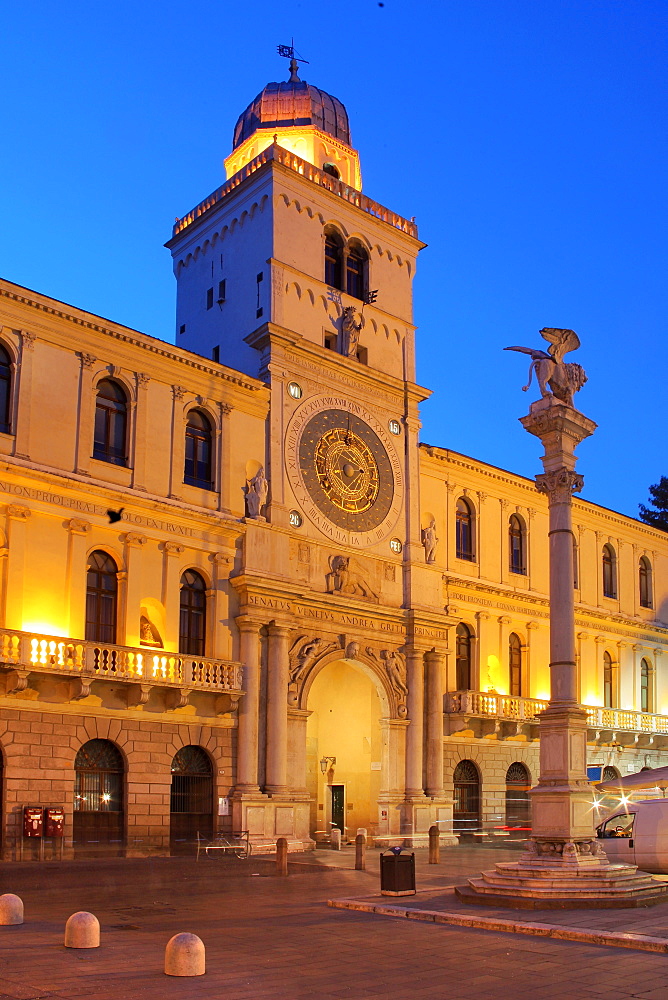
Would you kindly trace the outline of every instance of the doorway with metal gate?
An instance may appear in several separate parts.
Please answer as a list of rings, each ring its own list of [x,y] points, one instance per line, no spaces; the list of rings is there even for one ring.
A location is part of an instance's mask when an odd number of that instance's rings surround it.
[[[480,794],[480,775],[476,766],[471,760],[461,760],[455,769],[453,777],[454,787],[453,829],[455,835],[466,838],[471,838],[481,827]]]
[[[330,784],[331,804],[331,827],[337,827],[343,834],[345,821],[345,786],[342,784]]]
[[[170,802],[170,842],[172,850],[188,850],[189,846],[197,842],[198,836],[210,840],[213,834],[213,767],[207,754],[199,745],[189,745],[181,748],[173,758],[171,768],[172,776]]]
[[[75,759],[75,787],[73,821],[73,843],[77,853],[102,854],[114,856],[122,855],[124,847],[124,798],[123,794],[124,762],[121,753],[110,740],[94,739],[85,743],[78,752]]]

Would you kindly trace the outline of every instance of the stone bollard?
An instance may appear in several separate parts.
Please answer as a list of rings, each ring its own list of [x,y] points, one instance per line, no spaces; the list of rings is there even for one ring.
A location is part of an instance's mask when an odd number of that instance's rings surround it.
[[[16,925],[23,924],[24,920],[24,907],[21,898],[11,893],[0,895],[0,925]]]
[[[282,837],[276,841],[276,862],[277,874],[280,876],[288,876],[288,843],[286,838]]]
[[[180,933],[173,936],[166,945],[164,971],[166,975],[178,977],[200,976],[205,974],[205,947],[202,941],[197,935],[190,933]]]
[[[337,827],[332,827],[330,835],[330,845],[333,850],[341,850],[341,830]]]
[[[429,828],[429,855],[428,864],[440,864],[440,828],[435,824]]]
[[[366,837],[362,834],[357,834],[355,842],[355,870],[366,870],[366,862],[365,858],[366,846]]]
[[[78,911],[68,918],[65,929],[64,946],[68,948],[83,949],[96,948],[100,946],[100,927],[98,919],[91,913],[84,911]]]

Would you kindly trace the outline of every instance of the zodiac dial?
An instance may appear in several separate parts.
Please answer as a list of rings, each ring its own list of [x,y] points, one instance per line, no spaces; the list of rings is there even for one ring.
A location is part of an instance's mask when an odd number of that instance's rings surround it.
[[[313,416],[305,425],[299,444],[299,466],[304,484],[312,500],[323,514],[333,523],[352,532],[367,532],[381,524],[387,516],[392,506],[394,495],[394,476],[389,456],[379,437],[369,425],[353,413],[329,408]]]

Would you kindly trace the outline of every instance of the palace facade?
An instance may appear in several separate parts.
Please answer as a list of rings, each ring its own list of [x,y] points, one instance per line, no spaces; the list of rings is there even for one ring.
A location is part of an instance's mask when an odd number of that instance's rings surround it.
[[[6,281],[0,282],[0,476],[2,592],[0,602],[0,744],[2,767],[2,844],[5,858],[34,855],[36,841],[23,837],[24,806],[63,808],[65,853],[98,849],[136,854],[174,850],[216,830],[247,831],[258,845],[286,836],[294,849],[327,839],[334,824],[349,838],[364,828],[376,844],[424,842],[430,824],[439,822],[446,842],[457,835],[526,832],[530,822],[527,791],[538,775],[538,715],[549,697],[548,502],[528,479],[419,440],[419,405],[430,393],[416,383],[412,285],[420,243],[415,225],[362,194],[359,156],[352,145],[346,109],[335,98],[299,80],[294,69],[290,81],[266,86],[237,122],[226,182],[175,224],[169,243],[177,285],[176,347]],[[581,700],[589,712],[589,760],[621,773],[668,762],[668,683],[661,655],[668,649],[668,537],[647,525],[576,498],[573,572]]]

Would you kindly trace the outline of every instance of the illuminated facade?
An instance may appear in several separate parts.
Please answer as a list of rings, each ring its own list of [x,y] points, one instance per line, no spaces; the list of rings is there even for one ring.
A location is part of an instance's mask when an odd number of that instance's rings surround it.
[[[66,848],[165,852],[217,828],[249,831],[256,844],[287,836],[294,848],[325,838],[334,823],[352,838],[361,827],[377,842],[423,842],[433,821],[455,834],[527,825],[526,789],[538,772],[537,714],[548,695],[547,501],[529,480],[441,448],[418,444],[419,405],[430,393],[416,384],[411,288],[420,243],[415,225],[361,194],[359,161],[341,102],[297,80],[265,88],[238,121],[226,183],[175,225],[170,243],[177,283],[176,347],[7,282],[0,283],[0,502],[3,507],[0,689],[4,856],[19,856],[22,805],[64,806]],[[668,540],[663,532],[575,499],[576,549],[574,560],[581,696],[590,713],[590,758],[623,771],[666,762],[668,691],[660,656],[668,646]]]

